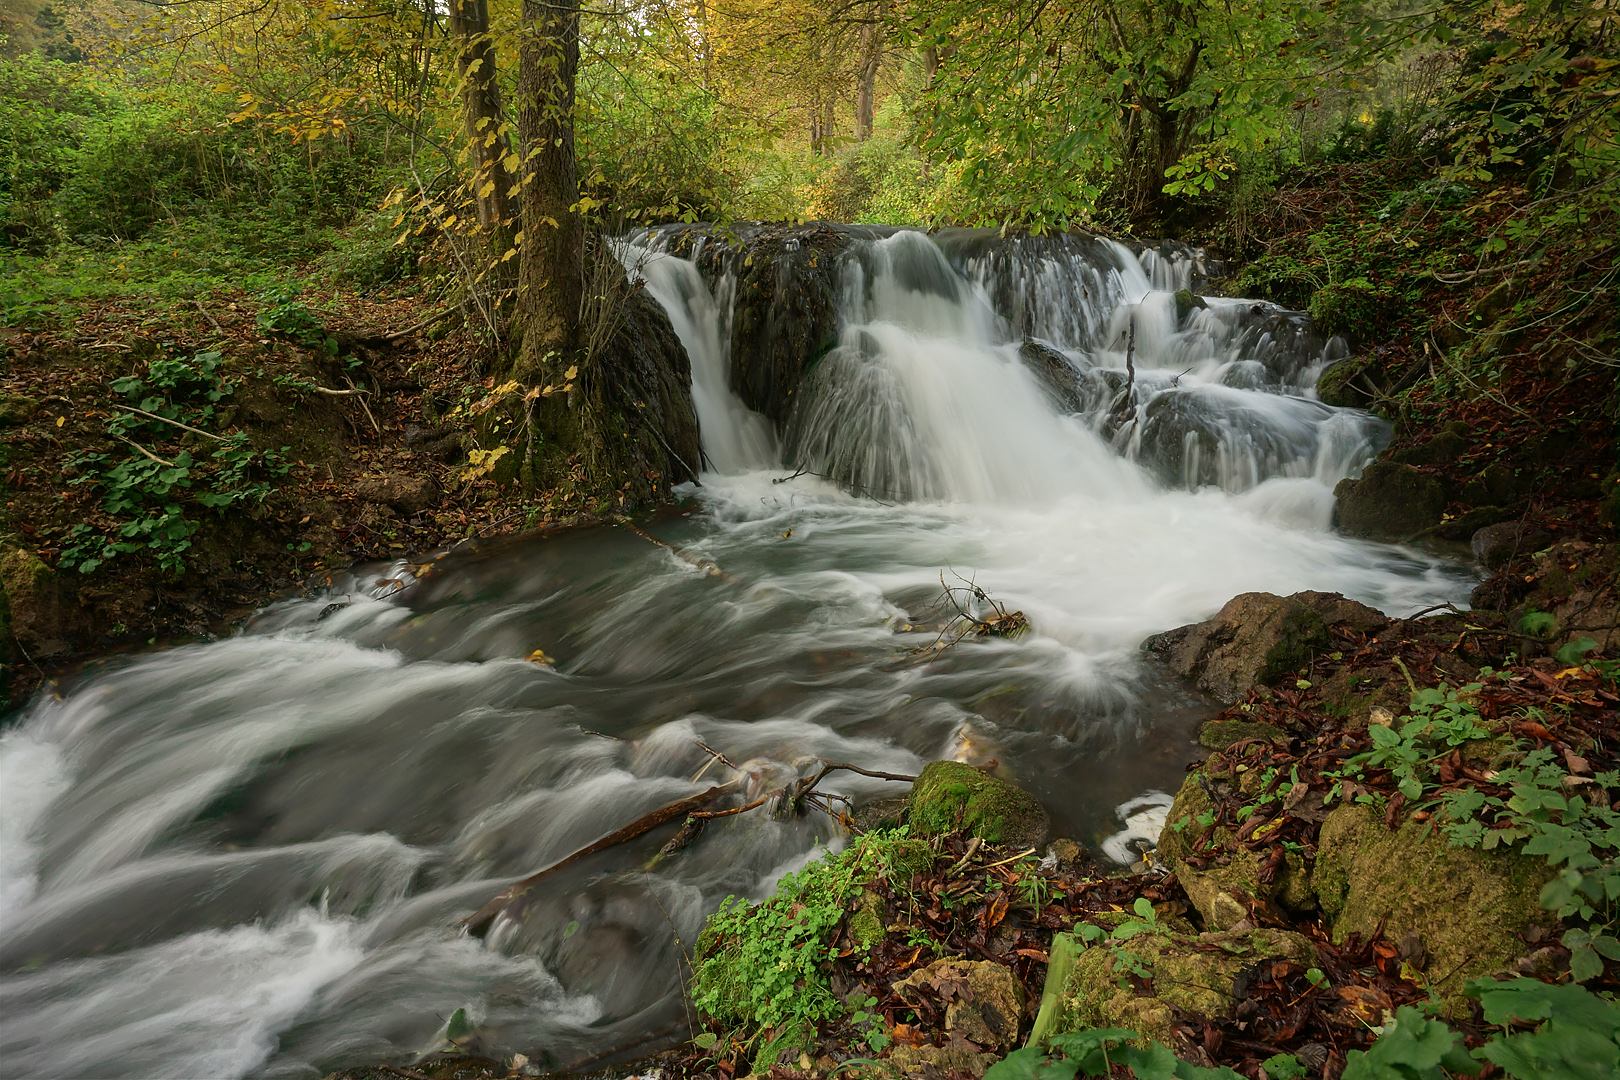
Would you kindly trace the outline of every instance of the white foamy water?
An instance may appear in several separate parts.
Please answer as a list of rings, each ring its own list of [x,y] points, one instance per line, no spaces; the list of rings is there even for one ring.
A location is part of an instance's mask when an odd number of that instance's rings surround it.
[[[707,462],[687,513],[644,523],[682,556],[615,526],[499,545],[415,576],[399,565],[359,568],[320,596],[272,605],[233,639],[117,659],[34,703],[0,739],[0,1065],[8,1076],[315,1077],[342,1065],[410,1060],[440,1043],[446,1018],[463,1009],[480,1053],[524,1053],[546,1068],[585,1067],[607,1051],[681,1036],[683,951],[725,895],[757,896],[840,837],[828,819],[742,815],[717,821],[684,853],[657,857],[668,829],[573,865],[536,887],[522,922],[499,922],[488,943],[464,936],[459,922],[511,883],[660,807],[725,779],[768,793],[830,759],[906,774],[939,757],[996,764],[1048,805],[1058,831],[1128,859],[1162,820],[1163,798],[1198,752],[1188,735],[1210,704],[1141,659],[1143,636],[1210,615],[1238,591],[1336,590],[1397,614],[1467,595],[1468,575],[1412,550],[1351,540],[1331,531],[1332,485],[1364,464],[1387,433],[1377,418],[1314,401],[1311,374],[1331,353],[1295,315],[1236,299],[1181,313],[1169,290],[1193,281],[1192,257],[1074,240],[994,244],[975,234],[900,234],[854,245],[840,263],[839,345],[812,368],[781,439],[730,387],[733,274],[707,284],[690,261],[625,247],[688,349]],[[1032,631],[1018,641],[968,641],[935,656],[941,576],[1026,613]],[[822,788],[861,802],[904,790],[876,779],[836,773]]]

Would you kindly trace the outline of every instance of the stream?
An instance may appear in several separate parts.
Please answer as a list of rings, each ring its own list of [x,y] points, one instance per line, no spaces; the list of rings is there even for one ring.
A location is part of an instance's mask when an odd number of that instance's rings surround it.
[[[1083,240],[1017,243],[982,233],[875,230],[854,241],[839,264],[838,343],[809,370],[782,436],[730,390],[731,271],[709,282],[656,233],[622,244],[622,256],[667,311],[689,354],[707,469],[679,507],[640,522],[507,539],[429,563],[358,566],[317,595],[272,604],[228,639],[109,659],[31,703],[0,736],[0,1068],[7,1077],[304,1077],[435,1049],[457,1009],[471,1026],[470,1049],[572,1068],[668,1044],[684,1030],[682,955],[726,895],[754,897],[843,838],[825,815],[720,819],[686,852],[656,858],[672,827],[578,862],[546,880],[526,923],[478,940],[457,924],[508,885],[657,808],[740,774],[753,792],[775,789],[827,758],[904,774],[942,756],[983,765],[1029,789],[1051,812],[1055,833],[1132,858],[1120,806],[1178,786],[1211,701],[1153,671],[1137,650],[1146,635],[1206,617],[1240,591],[1334,590],[1397,615],[1468,596],[1472,573],[1412,549],[1352,540],[1331,530],[1332,488],[1388,441],[1382,420],[1315,400],[1314,376],[1343,346],[1314,340],[1302,315],[1235,298],[1179,310],[1175,292],[1195,279],[1198,254]],[[941,586],[970,583],[1031,622],[1027,635],[938,648]],[[903,785],[838,772],[820,787],[861,803],[905,793]]]

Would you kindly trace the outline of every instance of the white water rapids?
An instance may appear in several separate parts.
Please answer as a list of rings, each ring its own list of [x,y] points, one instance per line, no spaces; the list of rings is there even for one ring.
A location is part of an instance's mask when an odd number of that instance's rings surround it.
[[[566,1066],[679,1032],[682,949],[726,894],[758,896],[836,837],[825,819],[726,818],[682,855],[651,862],[666,833],[594,857],[549,882],[523,931],[493,947],[461,934],[456,923],[511,882],[714,780],[699,739],[777,785],[821,756],[904,773],[942,755],[997,764],[1049,806],[1058,832],[1095,845],[1122,828],[1114,807],[1178,783],[1205,701],[1153,672],[1137,652],[1143,636],[1207,616],[1240,591],[1335,590],[1398,614],[1467,595],[1469,575],[1414,551],[1354,541],[1331,532],[1332,484],[1368,460],[1383,432],[1371,416],[1323,407],[1308,390],[1322,353],[1293,316],[1231,299],[1179,314],[1170,290],[1187,282],[1189,260],[1103,245],[1027,249],[903,232],[857,244],[841,268],[840,343],[811,370],[783,440],[729,389],[731,277],[708,287],[690,261],[643,251],[634,259],[689,351],[708,471],[684,512],[644,523],[689,558],[612,527],[492,545],[413,580],[405,566],[359,568],[324,594],[273,605],[232,638],[110,660],[29,706],[0,736],[0,1067],[8,1077],[317,1077],[340,1065],[410,1058],[437,1045],[448,1016],[465,1008],[477,1048]],[[1020,641],[965,642],[927,664],[905,651],[930,642],[941,573],[963,575],[1033,623]],[[1133,321],[1135,386],[1127,420],[1107,438],[1098,433],[1121,389]],[[893,785],[848,775],[829,787],[859,800],[895,793]],[[1019,357],[1025,337],[1044,342],[1047,376]],[[1139,830],[1162,803],[1149,798],[1127,808]]]

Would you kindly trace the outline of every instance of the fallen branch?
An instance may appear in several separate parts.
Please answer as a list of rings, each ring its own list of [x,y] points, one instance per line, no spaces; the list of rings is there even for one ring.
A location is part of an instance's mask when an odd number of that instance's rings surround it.
[[[332,389],[319,386],[312,387],[316,392],[327,395],[337,397],[363,395],[371,393],[369,390],[355,387],[345,390]]]
[[[693,843],[709,820],[737,815],[757,808],[780,796],[793,806],[814,795],[813,789],[832,771],[848,771],[873,778],[908,783],[915,782],[917,776],[869,770],[847,763],[821,759],[821,767],[817,772],[741,806],[722,810],[705,810],[707,805],[737,790],[741,782],[736,780],[712,787],[704,792],[657,809],[507,888],[462,924],[472,936],[483,937],[499,916],[521,902],[536,884],[555,872],[596,853],[640,837],[660,826],[680,818],[685,818],[680,832],[662,849],[661,854],[672,854]],[[831,808],[822,804],[821,809],[832,815]],[[521,907],[513,916],[521,918]]]
[[[643,816],[625,827],[607,835],[542,870],[511,885],[477,912],[462,922],[471,936],[483,936],[497,917],[510,906],[519,901],[539,882],[559,870],[591,855],[637,838],[661,825],[698,810],[717,799],[736,790],[738,783],[734,781],[712,787],[704,792],[661,808]]]
[[[1464,284],[1482,276],[1504,272],[1530,265],[1538,260],[1532,259],[1525,259],[1504,265],[1453,274],[1444,274],[1437,271],[1433,273],[1433,277],[1442,284],[1451,285]]]
[[[151,461],[170,468],[176,467],[175,463],[159,457],[132,440],[114,433],[114,437],[132,447]]]
[[[200,300],[194,300],[193,304],[212,326],[217,334],[224,334],[224,327],[207,311]]]
[[[146,417],[150,419],[169,424],[186,431],[217,441],[228,441],[222,436],[209,433],[183,423],[131,406],[114,404],[114,407]]]
[[[424,329],[441,321],[458,310],[458,306],[453,305],[407,328],[384,336],[384,340],[390,341],[405,337]]]

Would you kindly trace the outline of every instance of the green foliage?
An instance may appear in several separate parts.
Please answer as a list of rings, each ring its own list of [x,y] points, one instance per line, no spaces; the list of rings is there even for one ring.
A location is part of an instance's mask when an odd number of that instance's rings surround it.
[[[153,358],[143,375],[131,375],[112,381],[111,388],[129,407],[114,410],[105,428],[107,434],[130,449],[124,453],[79,453],[69,456],[69,464],[83,471],[70,483],[95,486],[101,497],[101,510],[114,518],[124,518],[109,534],[84,523],[71,529],[58,562],[61,567],[89,574],[119,555],[142,555],[154,559],[165,572],[180,573],[199,524],[186,515],[192,505],[222,514],[232,507],[260,504],[274,488],[273,480],[285,475],[290,466],[278,452],[253,448],[244,432],[212,436],[197,449],[184,448],[167,460],[148,447],[186,435],[186,427],[201,430],[215,419],[215,406],[237,389],[220,374],[224,359],[219,352],[203,352],[189,358]]]
[[[1572,950],[1571,972],[1579,982],[1601,975],[1604,957],[1620,961],[1620,943],[1614,931],[1620,897],[1620,813],[1572,792],[1566,771],[1557,764],[1550,748],[1531,750],[1517,765],[1502,769],[1496,780],[1509,786],[1512,794],[1505,800],[1473,789],[1449,793],[1443,799],[1447,817],[1446,833],[1454,846],[1490,848],[1522,842],[1524,854],[1544,856],[1560,872],[1542,890],[1541,903],[1561,917],[1590,924],[1587,929],[1575,928],[1566,933],[1564,944]],[[1620,777],[1608,772],[1594,779],[1594,786],[1620,789]],[[1493,827],[1488,827],[1481,817],[1489,817]]]
[[[693,1003],[700,1012],[721,1020],[785,1032],[804,1032],[820,1022],[849,1015],[871,1040],[883,1030],[872,1026],[871,1002],[840,1002],[832,992],[827,965],[835,953],[826,942],[844,917],[846,902],[862,883],[876,876],[906,876],[909,856],[919,846],[903,829],[890,833],[866,834],[852,849],[814,861],[798,873],[783,877],[772,896],[757,905],[729,896],[707,923],[699,944],[691,991]]]
[[[1387,283],[1375,285],[1362,276],[1320,287],[1311,299],[1308,308],[1316,329],[1320,334],[1343,336],[1356,346],[1389,338],[1393,328],[1407,312],[1406,297]]]
[[[1433,778],[1435,762],[1469,741],[1490,737],[1490,733],[1479,725],[1479,714],[1468,698],[1482,687],[1476,682],[1458,690],[1450,687],[1424,688],[1412,694],[1409,715],[1403,718],[1400,727],[1373,725],[1368,729],[1373,748],[1349,759],[1338,775],[1348,775],[1365,768],[1385,768],[1394,773],[1399,791],[1409,800],[1417,801]]]
[[[1459,1035],[1442,1022],[1409,1005],[1400,1007],[1367,1051],[1351,1050],[1347,1056],[1343,1080],[1438,1080],[1478,1074],[1488,1060],[1514,1080],[1608,1080],[1620,1067],[1620,1007],[1579,986],[1549,984],[1526,978],[1509,980],[1469,982],[1466,992],[1481,1001],[1486,1022],[1499,1027],[1479,1049],[1468,1051]],[[1139,1048],[1140,1036],[1132,1030],[1108,1028],[1067,1033],[1011,1053],[987,1072],[985,1080],[1065,1080],[1116,1075],[1121,1067],[1140,1080],[1234,1080],[1239,1074],[1226,1067],[1208,1069],[1176,1058],[1168,1048],[1155,1042]],[[1272,1080],[1297,1080],[1309,1074],[1292,1054],[1276,1054],[1262,1063]]]

